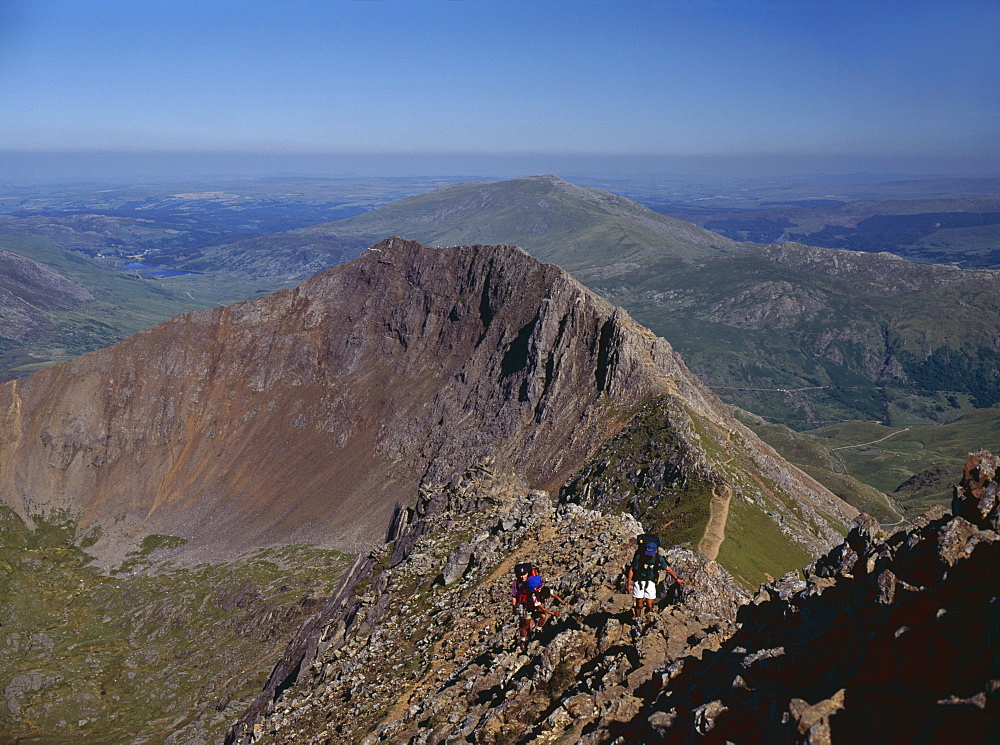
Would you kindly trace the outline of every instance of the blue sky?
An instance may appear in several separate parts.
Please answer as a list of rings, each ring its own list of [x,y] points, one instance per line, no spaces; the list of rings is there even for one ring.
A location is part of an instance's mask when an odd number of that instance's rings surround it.
[[[358,159],[386,153],[469,164],[513,158],[592,159],[605,163],[708,161],[736,157],[806,169],[839,162],[854,170],[907,169],[917,172],[1000,172],[1000,4],[994,0],[919,1],[865,0],[323,0],[0,0],[0,151],[250,152],[291,163],[339,153]]]

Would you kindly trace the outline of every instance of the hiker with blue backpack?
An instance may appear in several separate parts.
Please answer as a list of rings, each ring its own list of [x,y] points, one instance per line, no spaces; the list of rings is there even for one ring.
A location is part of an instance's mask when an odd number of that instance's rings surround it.
[[[563,605],[569,605],[552,592],[543,587],[544,582],[536,567],[529,564],[517,564],[514,571],[515,577],[511,591],[513,609],[520,619],[519,632],[519,649],[526,653],[530,634],[536,628],[541,629],[549,616],[558,617],[559,613],[546,607],[542,601],[546,599],[554,599]]]
[[[643,614],[652,612],[657,595],[657,586],[660,571],[666,571],[679,586],[684,584],[665,559],[659,552],[659,540],[650,534],[642,534],[637,539],[639,546],[626,570],[626,592],[631,594],[635,600],[633,611],[633,621],[637,623]]]

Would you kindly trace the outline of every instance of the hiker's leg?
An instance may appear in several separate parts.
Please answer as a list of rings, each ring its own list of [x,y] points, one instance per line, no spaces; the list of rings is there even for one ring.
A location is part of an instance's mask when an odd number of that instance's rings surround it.
[[[644,594],[647,614],[653,614],[657,595],[657,584],[654,580],[647,583],[646,593]]]
[[[645,582],[637,580],[633,582],[633,586],[632,595],[634,599],[633,615],[633,619],[637,619],[641,616],[643,603],[644,591]]]

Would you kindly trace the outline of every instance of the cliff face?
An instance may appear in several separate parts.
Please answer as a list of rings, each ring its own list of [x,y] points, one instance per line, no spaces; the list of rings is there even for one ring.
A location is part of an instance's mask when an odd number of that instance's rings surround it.
[[[622,427],[651,394],[682,400],[684,409],[726,428],[738,427],[718,401],[696,382],[670,347],[556,267],[539,263],[514,246],[485,246],[430,249],[394,237],[371,249],[354,261],[314,276],[295,289],[231,306],[178,317],[114,346],[0,387],[0,496],[24,517],[61,509],[76,517],[94,552],[108,562],[120,556],[120,547],[153,532],[180,536],[205,555],[226,555],[260,545],[302,541],[355,550],[381,541],[396,502],[412,503],[418,482],[446,483],[471,464],[485,462],[532,488],[556,489]],[[777,480],[798,480],[806,490],[824,490],[776,460],[760,466]]]

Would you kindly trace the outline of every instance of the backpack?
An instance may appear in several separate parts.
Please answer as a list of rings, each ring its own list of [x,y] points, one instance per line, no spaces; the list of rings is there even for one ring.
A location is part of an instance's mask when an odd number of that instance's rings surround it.
[[[657,581],[659,572],[666,570],[668,564],[665,558],[658,553],[651,556],[647,556],[643,553],[637,551],[630,565],[633,570],[633,579],[637,581]],[[652,565],[647,559],[653,559]]]
[[[649,533],[642,533],[636,537],[637,546],[641,549],[646,544],[651,542],[655,544],[658,549],[661,545],[661,541],[655,534]]]
[[[635,561],[636,558],[644,556],[644,549],[647,543],[654,543],[659,550],[661,544],[660,539],[655,534],[649,533],[641,533],[636,538],[637,547],[631,561]]]

